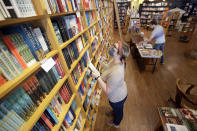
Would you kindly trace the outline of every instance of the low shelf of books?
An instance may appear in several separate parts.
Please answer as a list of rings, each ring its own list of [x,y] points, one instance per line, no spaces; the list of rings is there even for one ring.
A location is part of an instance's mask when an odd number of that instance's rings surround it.
[[[111,41],[112,27],[111,25],[112,21],[111,16],[113,8],[113,2],[108,0],[57,0],[50,1],[46,0],[0,0],[0,26],[1,30],[0,45],[0,104],[0,130],[30,130],[34,131],[41,130],[52,130],[56,131],[73,130],[93,130],[94,128],[96,115],[98,111],[98,107],[100,96],[102,90],[99,88],[96,80],[86,74],[88,67],[88,60],[100,71],[103,71],[97,59],[101,56],[108,57],[107,52]]]

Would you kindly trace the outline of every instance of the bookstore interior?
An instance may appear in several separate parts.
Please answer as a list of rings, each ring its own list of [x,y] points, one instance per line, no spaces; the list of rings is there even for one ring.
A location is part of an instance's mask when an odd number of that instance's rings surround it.
[[[117,130],[129,131],[197,131],[197,13],[197,0],[0,0],[0,131],[103,131]]]

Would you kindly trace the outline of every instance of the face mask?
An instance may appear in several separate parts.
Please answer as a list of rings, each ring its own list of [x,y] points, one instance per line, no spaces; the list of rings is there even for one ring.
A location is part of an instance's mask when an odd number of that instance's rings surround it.
[[[109,55],[113,57],[114,55],[115,50],[113,46],[112,45],[109,49]]]

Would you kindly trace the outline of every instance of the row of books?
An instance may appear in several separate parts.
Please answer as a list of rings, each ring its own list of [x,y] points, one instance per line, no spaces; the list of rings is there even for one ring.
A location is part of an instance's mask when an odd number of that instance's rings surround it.
[[[74,130],[75,131],[79,131],[81,129],[82,125],[82,118],[83,120],[81,113],[80,113],[76,124]]]
[[[95,36],[98,31],[97,32],[96,26],[93,26],[93,27],[89,29],[90,35],[92,38]]]
[[[59,44],[63,44],[61,43],[65,42],[70,39],[74,36],[76,35],[83,30],[82,18],[80,14],[80,13],[76,16],[77,15],[72,15],[60,17],[52,19],[52,23],[54,28],[54,30],[58,39]]]
[[[19,74],[25,69],[29,67],[37,61],[35,60],[40,60],[44,59],[47,53],[51,50],[51,46],[45,31],[43,28],[39,27],[33,28],[32,25],[26,24],[27,25],[23,25],[7,28],[3,28],[2,30],[3,34],[4,34],[0,40],[0,56],[1,62],[0,69],[8,80],[11,80]]]
[[[43,113],[40,118],[32,129],[32,131],[36,131],[40,130],[45,131],[52,130],[55,125],[59,123],[58,118],[60,114],[63,110],[61,105],[65,104],[65,102],[63,98],[64,97],[59,94],[61,93],[58,93],[54,98],[52,101]],[[74,118],[74,115],[73,115],[76,110],[77,106],[75,101],[74,99],[68,112],[69,114],[70,112],[73,116]]]
[[[168,4],[168,2],[155,2],[157,3],[151,2],[145,2],[144,1],[143,6],[167,6]]]
[[[165,11],[167,9],[165,7],[155,8],[149,8],[145,7],[141,9],[144,11]]]
[[[81,84],[78,90],[78,94],[81,101],[82,99],[82,98],[85,92],[86,88],[88,84],[88,79],[87,81],[88,77],[89,76],[85,75]]]
[[[26,17],[36,16],[36,12],[34,8],[34,5],[32,4],[32,0],[1,0],[0,3],[0,21],[7,19],[13,18],[17,18]]]
[[[87,66],[87,59],[86,52],[85,54],[74,69],[73,70],[71,74],[72,79],[75,85],[77,85],[80,78],[82,74]]]
[[[89,27],[92,23],[93,25],[93,21],[94,22],[96,18],[95,17],[95,13],[92,11],[87,11],[89,12],[85,12],[85,13],[87,24]]]
[[[84,9],[92,9],[93,7],[93,0],[83,0]]]
[[[88,106],[90,102],[90,97],[92,93],[94,85],[96,82],[96,81],[94,78],[89,84],[89,89],[87,90],[87,94],[84,102],[83,105],[84,110],[87,111]]]
[[[78,10],[82,9],[81,8],[80,3],[81,5],[80,0],[44,0],[46,5],[47,11],[48,14],[61,13],[66,12],[70,12]]]
[[[79,38],[71,43],[65,48],[62,50],[63,54],[67,64],[68,68],[70,69],[73,62],[78,59],[80,52],[83,50],[84,46],[82,40],[82,39],[80,36]]]

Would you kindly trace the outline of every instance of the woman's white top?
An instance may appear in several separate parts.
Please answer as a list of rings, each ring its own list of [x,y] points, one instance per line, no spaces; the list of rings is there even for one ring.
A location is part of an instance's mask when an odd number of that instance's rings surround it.
[[[102,77],[102,78],[107,84],[107,86],[112,90],[108,93],[107,94],[108,97],[111,103],[112,101],[113,103],[122,101],[127,95],[127,86],[124,80],[124,64],[115,64],[111,66],[107,69],[107,70],[103,72]]]

